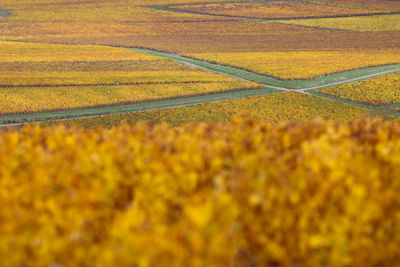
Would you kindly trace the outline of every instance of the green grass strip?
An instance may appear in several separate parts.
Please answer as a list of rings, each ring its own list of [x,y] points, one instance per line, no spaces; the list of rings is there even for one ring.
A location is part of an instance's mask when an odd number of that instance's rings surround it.
[[[10,16],[10,13],[8,11],[4,10],[0,10],[0,18],[4,18]]]
[[[80,109],[29,114],[21,114],[0,116],[0,123],[16,123],[30,121],[37,121],[81,117],[99,115],[114,114],[126,112],[132,112],[190,105],[247,97],[264,95],[279,92],[282,90],[270,88],[264,88],[256,90],[248,90],[207,95],[168,100],[148,102],[144,103],[125,105],[118,105],[86,109]],[[311,87],[320,86],[321,88],[330,83],[338,82],[353,79],[352,81],[367,79],[360,76],[375,74],[380,77],[379,73],[384,71],[393,72],[399,71],[400,64],[375,67],[361,69],[339,73],[312,80],[280,80],[263,75],[240,69],[208,62],[201,60],[185,57],[176,54],[164,52],[143,48],[128,48],[124,48],[167,58],[178,61],[190,63],[210,70],[230,75],[235,77],[258,82],[267,86],[272,86],[293,89],[307,89],[307,86]],[[377,110],[379,109],[349,101],[338,100],[347,103],[354,104],[371,109]],[[314,90],[308,90],[307,92],[325,97],[329,97],[319,93]],[[385,109],[386,112],[396,116],[400,115]]]
[[[102,115],[115,114],[127,112],[133,112],[174,107],[193,105],[208,102],[213,102],[225,100],[264,95],[274,93],[281,92],[275,89],[263,88],[264,89],[246,90],[226,93],[214,94],[193,97],[181,98],[169,100],[158,101],[127,105],[112,106],[86,109],[82,109],[63,111],[46,112],[30,114],[23,114],[0,116],[0,123],[15,123],[31,121],[51,120],[58,119],[82,117],[98,115]]]
[[[359,80],[366,79],[361,76],[372,75],[380,76],[382,72],[395,72],[400,71],[400,64],[387,65],[356,69],[324,76],[309,80],[282,80],[242,69],[224,65],[209,62],[202,60],[186,57],[171,53],[152,50],[153,49],[139,48],[125,48],[128,49],[132,49],[137,51],[184,62],[190,63],[214,71],[223,73],[240,78],[260,83],[267,86],[271,86],[297,90],[298,89],[315,89],[313,87],[324,87],[333,83],[342,83],[358,81],[359,76]]]

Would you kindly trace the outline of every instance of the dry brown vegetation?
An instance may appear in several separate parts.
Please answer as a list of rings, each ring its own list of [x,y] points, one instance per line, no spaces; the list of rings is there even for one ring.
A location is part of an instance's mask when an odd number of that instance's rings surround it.
[[[224,52],[262,52],[266,51],[351,49],[396,48],[400,47],[400,31],[366,32],[340,31],[315,29],[289,25],[272,24],[244,21],[234,21],[230,18],[196,15],[170,12],[148,9],[142,6],[148,4],[140,1],[120,1],[116,3],[110,0],[94,1],[46,1],[42,0],[34,6],[28,5],[29,1],[16,1],[6,0],[0,7],[11,11],[12,17],[0,19],[0,39],[14,39],[55,43],[84,44],[96,44],[130,46],[140,46],[181,53]],[[164,1],[151,4],[167,4],[180,2]],[[339,5],[346,5],[338,1]]]
[[[252,18],[275,19],[297,18],[342,16],[357,15],[382,14],[400,11],[400,4],[395,5],[383,4],[376,5],[372,4],[362,5],[355,3],[345,5],[343,4],[334,4],[333,1],[301,1],[273,1],[271,2],[229,3],[212,3],[206,4],[184,5],[172,6],[174,9],[199,13],[204,14],[218,15],[232,17],[245,17]],[[356,1],[348,1],[352,2]]]

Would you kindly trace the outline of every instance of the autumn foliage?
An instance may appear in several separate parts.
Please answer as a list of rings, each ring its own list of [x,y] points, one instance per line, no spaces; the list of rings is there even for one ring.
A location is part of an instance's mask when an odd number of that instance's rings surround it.
[[[399,92],[400,88],[400,73],[396,73],[388,75],[382,76],[366,80],[337,86],[330,88],[324,88],[319,90],[320,93],[332,96],[339,98],[353,101],[374,106],[393,104],[400,102],[400,96]]]
[[[278,124],[234,118],[231,122],[214,124],[189,124],[177,128],[164,124],[155,126],[151,124],[124,125],[108,130],[100,128],[89,130],[77,128],[25,128],[21,130],[0,132],[0,230],[0,257],[4,266],[38,266],[61,265],[86,266],[346,266],[395,266],[399,261],[400,232],[399,217],[400,163],[400,123],[368,119],[346,123],[318,120],[306,123],[282,123]]]
[[[312,51],[292,51],[258,52],[212,53],[206,53],[188,54],[188,56],[208,61],[231,66],[282,79],[311,79],[335,73],[361,68],[390,64],[395,64],[400,62],[400,54],[398,50],[385,50],[376,49],[367,51],[320,51],[316,50]]]
[[[88,45],[84,46],[7,42],[0,42],[0,49],[3,56],[0,60],[0,115],[20,113],[29,113],[128,104],[165,99],[176,98],[224,92],[261,88],[260,84],[252,82],[244,82],[228,77],[204,71],[196,70],[166,59],[131,50],[119,48]]]
[[[80,126],[88,128],[99,126],[110,128],[127,122],[133,124],[146,121],[157,123],[166,122],[175,126],[190,122],[205,122],[228,121],[234,116],[240,116],[245,118],[260,119],[271,122],[288,121],[294,122],[307,121],[317,118],[321,118],[338,121],[346,121],[364,117],[382,116],[382,113],[375,114],[367,109],[321,97],[295,92],[288,92],[262,96],[228,100],[219,102],[198,104],[190,106],[120,114],[115,115],[99,116],[66,120],[42,122],[41,126],[52,126],[61,124],[68,127],[73,126]],[[385,119],[394,119],[395,117],[385,115]]]
[[[279,23],[294,25],[298,25],[310,27],[336,29],[343,30],[367,32],[388,31],[400,31],[400,24],[399,15],[382,15],[380,16],[351,17],[335,18],[307,19],[299,20],[291,20],[279,21]]]
[[[326,17],[358,15],[381,14],[394,12],[400,10],[400,5],[388,5],[389,1],[380,1],[382,2],[386,2],[387,5],[382,5],[378,8],[372,3],[368,3],[368,5],[354,5],[354,1],[346,1],[351,3],[349,4],[341,4],[340,1],[271,1],[267,2],[227,2],[187,5],[173,5],[169,7],[178,10],[207,14],[234,17],[241,17],[265,19],[277,19],[300,18]]]

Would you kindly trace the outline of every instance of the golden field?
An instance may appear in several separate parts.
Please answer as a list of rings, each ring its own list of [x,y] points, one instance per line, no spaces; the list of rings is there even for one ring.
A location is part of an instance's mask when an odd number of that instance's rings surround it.
[[[309,19],[305,20],[292,20],[278,21],[281,23],[317,27],[335,29],[357,31],[400,31],[400,15],[380,15],[378,16],[357,17],[337,18]]]
[[[347,32],[312,29],[296,26],[245,21],[238,19],[171,12],[146,8],[147,5],[163,5],[189,3],[193,4],[200,1],[162,1],[122,0],[81,1],[45,0],[36,1],[34,6],[30,0],[23,1],[3,0],[0,8],[9,10],[12,16],[0,19],[0,39],[34,41],[47,43],[92,44],[132,46],[139,46],[182,53],[223,52],[261,52],[295,50],[343,50],[356,49],[367,50],[379,47],[383,49],[396,48],[400,46],[398,31],[377,31],[372,34],[368,32]],[[376,12],[394,11],[400,9],[398,1],[323,1],[325,9],[333,8],[354,10],[361,9]],[[319,5],[322,1],[313,1]]]
[[[356,6],[335,5],[331,2],[327,1],[273,1],[269,2],[251,2],[223,3],[225,2],[203,4],[171,6],[171,8],[179,10],[195,12],[204,14],[219,15],[223,16],[240,17],[267,19],[277,19],[319,17],[336,16],[378,14],[376,13],[383,14],[400,10],[400,4],[396,8],[395,6],[377,9],[370,5]]]
[[[347,72],[328,80],[321,76],[366,67],[400,63],[400,38],[399,15],[389,14],[400,10],[400,2],[383,0],[323,0],[251,2],[247,1],[229,2],[221,0],[1,0],[0,11],[8,10],[10,17],[0,17],[0,122],[9,124],[0,126],[0,265],[8,267],[114,266],[157,267],[169,266],[196,267],[303,267],[398,266],[400,261],[400,170],[399,73],[320,90],[318,96],[309,91],[276,91],[251,81],[258,75],[241,75],[240,71],[214,66],[213,71],[227,71],[225,76],[182,62],[178,56],[183,55],[244,69],[285,80],[322,78],[317,81],[273,81],[273,84],[319,84],[337,79],[346,79]],[[154,49],[178,54],[171,60],[138,52],[135,47]],[[208,14],[194,14],[161,10],[160,5]],[[351,18],[314,19],[309,17],[347,16],[352,14],[365,15]],[[154,110],[111,115],[129,108]],[[220,101],[225,99],[268,93],[263,96]],[[368,74],[373,70],[359,70],[348,77],[359,73]],[[265,22],[242,17],[274,19]],[[180,100],[174,99],[197,95],[202,97]],[[102,112],[101,116],[76,118]],[[33,126],[23,123],[40,119]],[[225,95],[203,96],[223,91]],[[264,90],[236,92],[255,88]],[[202,101],[219,101],[194,105]],[[347,100],[368,104],[363,106]]]
[[[273,76],[282,79],[312,79],[321,76],[338,72],[371,66],[390,64],[394,64],[400,62],[400,50],[381,50],[378,49],[365,52],[363,51],[294,51],[264,52],[210,53],[187,54],[187,56],[212,62],[215,62],[248,70],[262,74]]]
[[[88,118],[43,122],[39,124],[44,127],[58,125],[64,125],[68,127],[75,126],[90,128],[102,126],[109,128],[125,123],[135,124],[141,122],[148,121],[154,123],[159,123],[166,122],[175,126],[190,122],[205,122],[228,121],[234,116],[238,116],[274,122],[287,121],[294,122],[309,121],[318,118],[344,122],[365,117],[384,116],[382,113],[375,113],[367,109],[316,96],[294,92],[288,92],[256,97],[237,99],[211,103],[206,103],[184,107],[171,108],[148,111],[102,116],[97,116]],[[395,119],[395,117],[387,116],[384,119]]]
[[[260,85],[256,83],[230,81],[232,82],[216,82],[196,83],[192,82],[186,83],[160,84],[119,85],[111,86],[104,85],[98,86],[68,86],[35,88],[5,88],[1,89],[0,102],[0,115],[22,113],[32,113],[74,109],[117,105],[132,104],[157,100],[202,95],[213,93],[220,93],[230,91],[260,89]]]
[[[111,47],[49,44],[22,43],[17,42],[0,42],[1,52],[3,56],[0,60],[0,114],[30,113],[132,103],[169,98],[245,89],[260,88],[260,84],[249,82],[242,82],[232,78],[204,71],[195,70],[167,59],[145,54],[132,50]]]
[[[59,61],[63,62],[78,61],[109,61],[130,60],[135,61],[160,60],[160,58],[150,55],[141,53],[131,50],[100,46],[88,45],[72,45],[52,44],[30,43],[0,41],[1,57],[0,62],[36,62]]]
[[[395,266],[400,259],[399,197],[400,123],[368,119],[346,123],[318,120],[305,123],[273,123],[235,118],[231,122],[215,124],[189,124],[177,128],[166,125],[140,124],[136,126],[123,125],[109,130],[99,128],[92,130],[58,127],[45,129],[28,127],[21,130],[0,132],[0,164],[8,168],[0,168],[0,232],[2,239],[0,246],[0,257],[5,266],[38,266],[61,265],[88,266],[293,266]]]
[[[339,85],[331,88],[324,88],[317,91],[321,93],[339,98],[353,101],[369,105],[376,106],[394,104],[400,102],[400,96],[399,92],[400,88],[400,73],[396,73],[388,75],[382,76],[366,80],[343,85]]]
[[[0,86],[6,87],[37,86],[45,85],[46,86],[60,86],[65,85],[69,86],[80,85],[107,85],[130,84],[148,84],[171,83],[197,83],[201,82],[205,83],[232,82],[237,82],[235,79],[203,71],[187,70],[177,70],[137,71],[78,71],[66,72],[62,71],[58,72],[52,71],[7,71],[0,74]]]

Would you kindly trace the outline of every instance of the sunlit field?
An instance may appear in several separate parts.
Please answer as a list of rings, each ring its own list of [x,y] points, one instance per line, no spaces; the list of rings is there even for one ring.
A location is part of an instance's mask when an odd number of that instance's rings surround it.
[[[1,0],[0,8],[0,266],[13,267],[60,266],[211,267],[351,267],[398,266],[400,258],[400,1],[382,0],[295,0],[259,1],[185,0]]]

